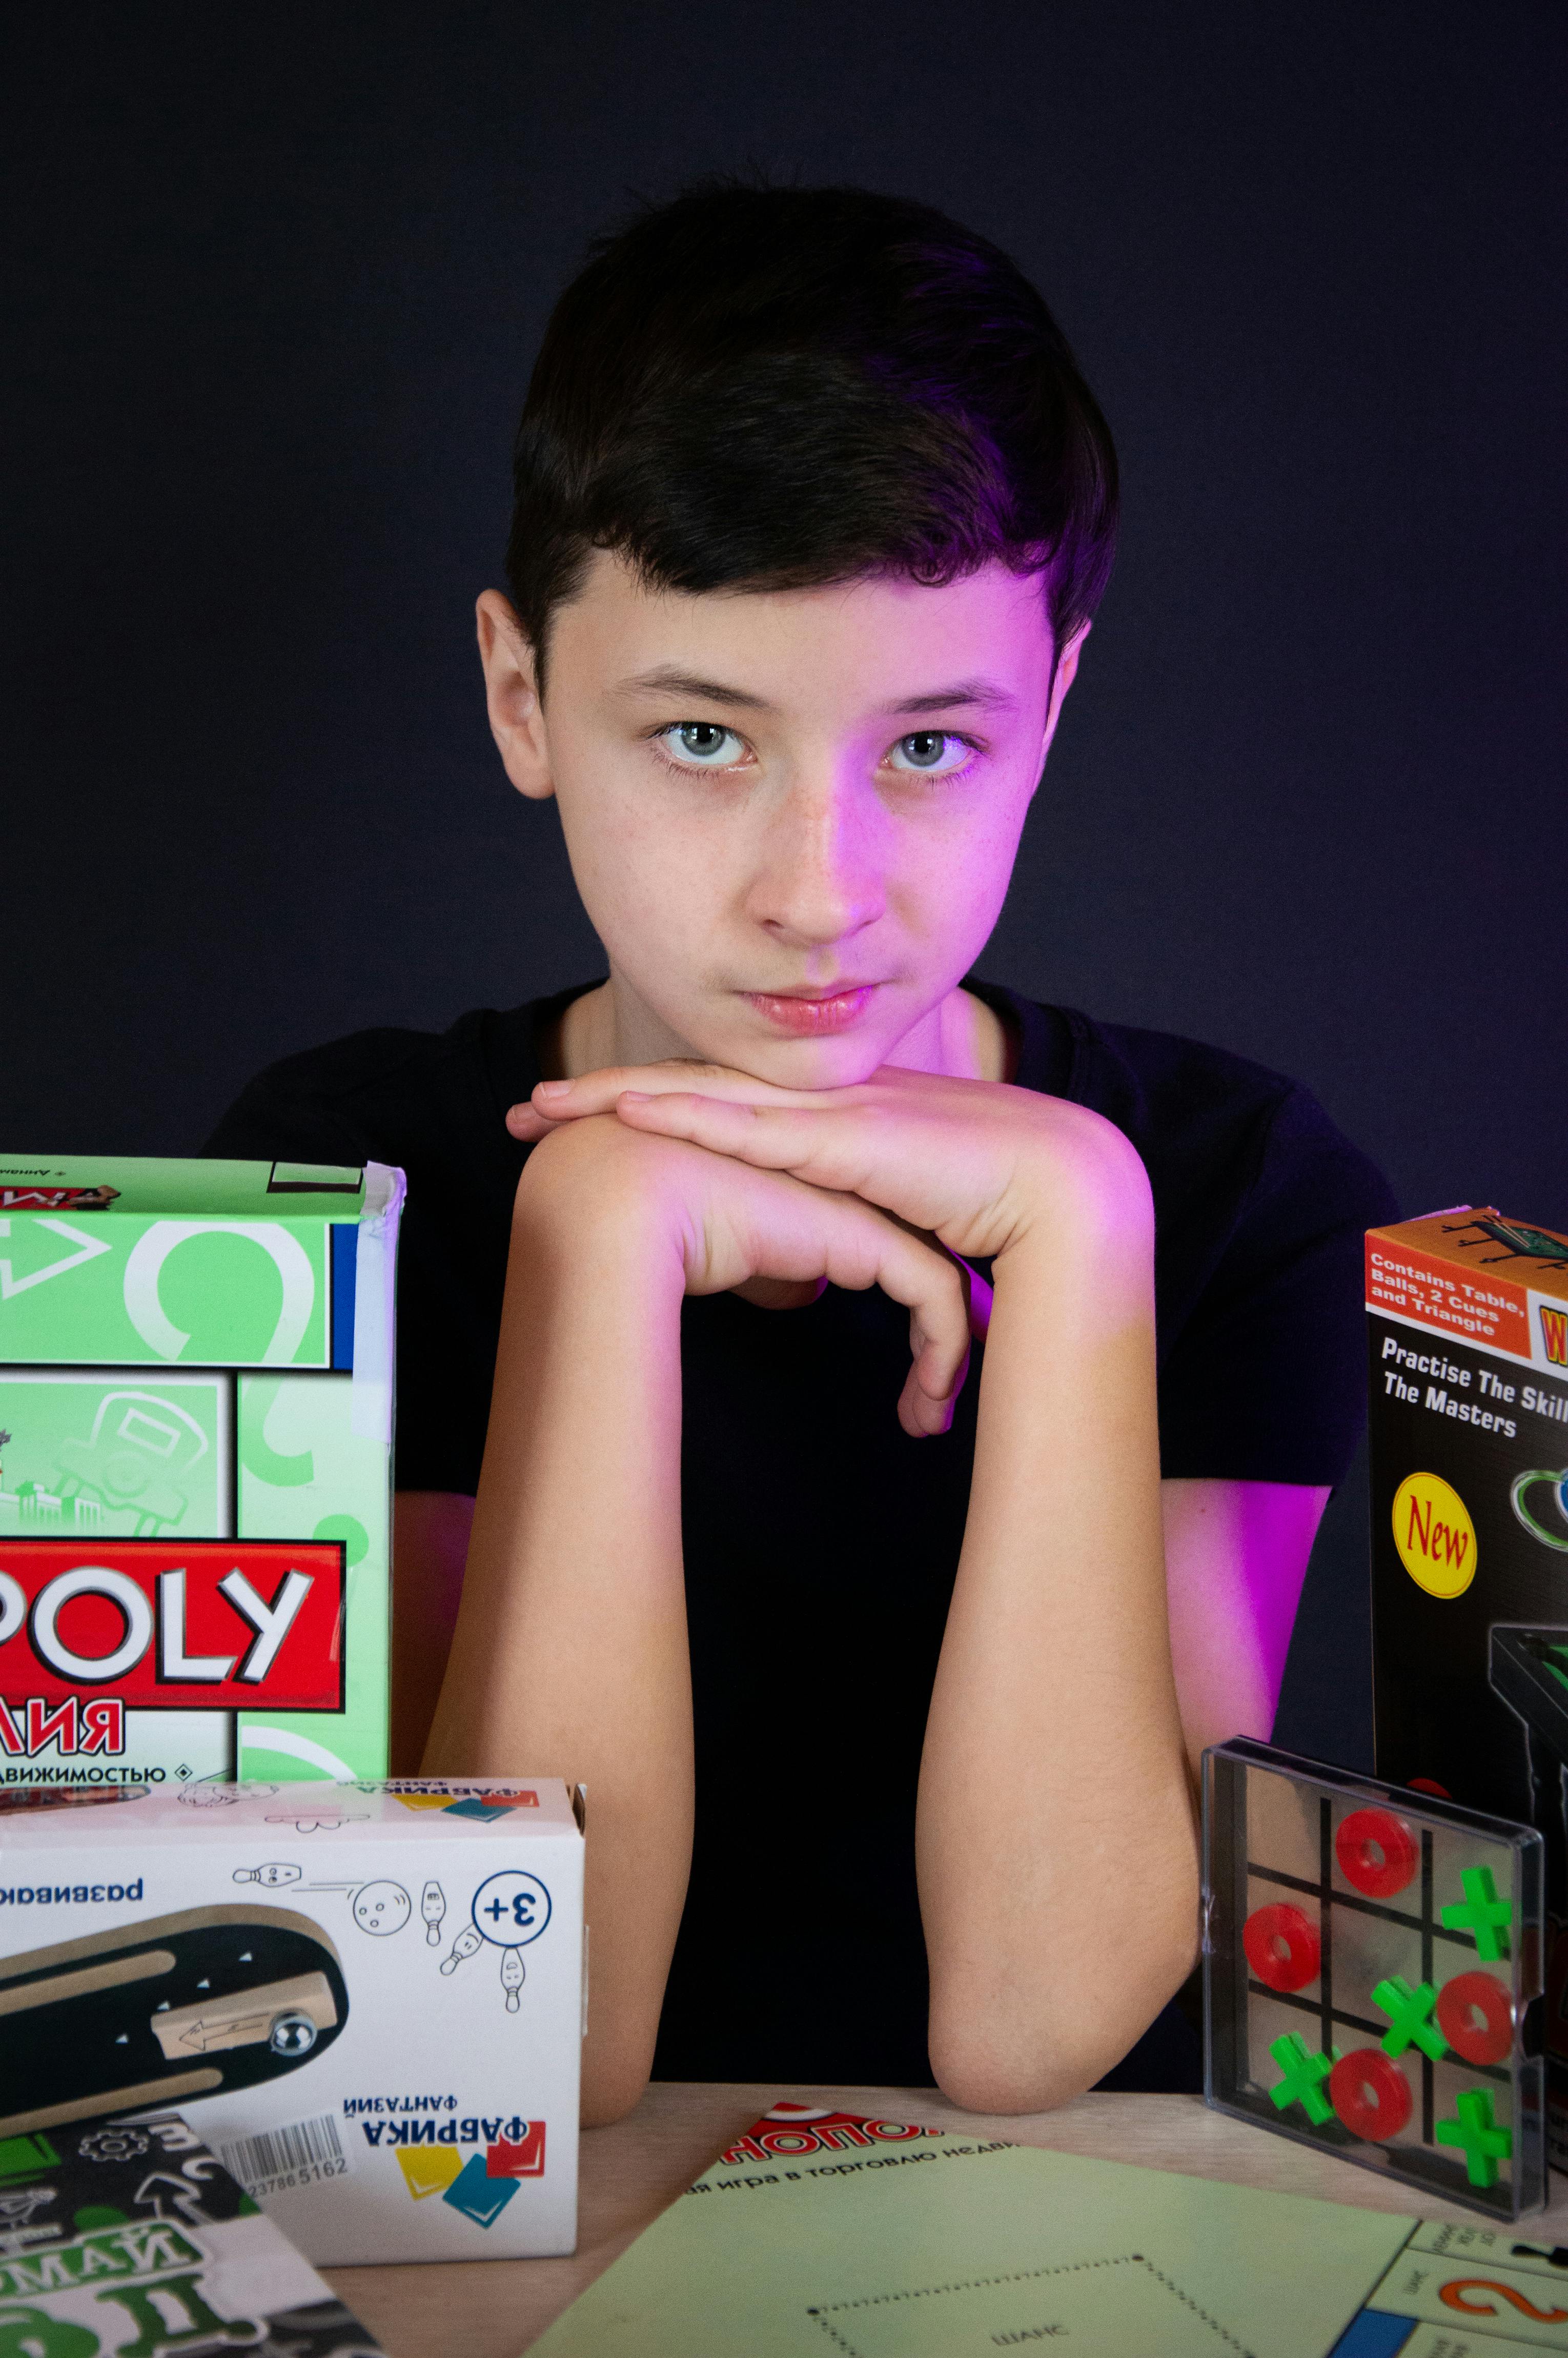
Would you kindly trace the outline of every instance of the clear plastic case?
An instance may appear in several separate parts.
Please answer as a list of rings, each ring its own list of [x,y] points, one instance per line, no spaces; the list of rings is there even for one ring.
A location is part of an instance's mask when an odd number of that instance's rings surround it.
[[[1240,1739],[1204,1755],[1204,1956],[1206,2101],[1217,2108],[1496,2218],[1513,2219],[1544,2205],[1547,2165],[1541,2026],[1543,1947],[1542,1838],[1531,1829]]]

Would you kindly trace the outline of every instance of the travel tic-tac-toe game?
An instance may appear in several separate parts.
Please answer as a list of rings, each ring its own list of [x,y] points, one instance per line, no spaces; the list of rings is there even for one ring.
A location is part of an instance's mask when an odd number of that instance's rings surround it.
[[[585,2006],[582,1799],[556,1779],[194,1782],[174,1790],[0,1790],[0,2147],[89,2120],[114,2124],[175,2107],[297,2245],[318,2264],[557,2255],[575,2248],[579,2062]]]
[[[0,1783],[86,1786],[254,1775],[279,1779],[384,1775],[387,1760],[389,1562],[395,1256],[403,1174],[381,1166],[15,1156],[0,1162]]]
[[[1376,2169],[1415,2189],[1509,2221],[1542,2206],[1546,2190],[1545,2098],[1541,2028],[1543,1952],[1542,1840],[1534,1830],[1321,1766],[1244,1738],[1206,1753],[1204,1791],[1206,2052],[1207,2101],[1220,2109]]]

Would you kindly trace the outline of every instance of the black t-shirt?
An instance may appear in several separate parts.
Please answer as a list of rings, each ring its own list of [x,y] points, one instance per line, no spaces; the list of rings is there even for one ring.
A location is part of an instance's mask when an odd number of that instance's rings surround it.
[[[768,1313],[729,1295],[687,1300],[683,1311],[683,1529],[694,1694],[697,1795],[692,1878],[665,2005],[654,2069],[660,2078],[927,2083],[925,1971],[913,1858],[914,1791],[925,1722],[967,1511],[979,1389],[978,1352],[948,1435],[915,1443],[901,1431],[894,1408],[908,1365],[907,1313],[882,1295],[829,1290],[808,1309]],[[1388,1184],[1298,1084],[1223,1052],[1167,1034],[1114,1026],[971,982],[1014,1033],[1017,1083],[1088,1106],[1120,1127],[1145,1161],[1155,1206],[1161,1449],[1163,1474],[1334,1485],[1344,1474],[1364,1419],[1361,1232],[1395,1214]],[[369,1031],[276,1065],[249,1085],[207,1145],[211,1155],[399,1164],[409,1177],[399,1260],[396,1478],[399,1488],[475,1491],[484,1442],[515,1184],[527,1151],[505,1132],[503,1114],[541,1079],[539,1040],[574,996],[573,990],[508,1011],[474,1011],[442,1034]],[[1194,2083],[1196,2049],[1171,2008],[1112,2082],[1151,2086]]]

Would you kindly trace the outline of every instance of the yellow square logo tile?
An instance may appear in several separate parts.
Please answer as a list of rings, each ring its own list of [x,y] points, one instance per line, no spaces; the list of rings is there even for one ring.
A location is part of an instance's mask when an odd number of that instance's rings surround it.
[[[396,2158],[412,2198],[416,2201],[445,2191],[459,2175],[462,2166],[459,2154],[451,2147],[421,2147],[398,2149]]]

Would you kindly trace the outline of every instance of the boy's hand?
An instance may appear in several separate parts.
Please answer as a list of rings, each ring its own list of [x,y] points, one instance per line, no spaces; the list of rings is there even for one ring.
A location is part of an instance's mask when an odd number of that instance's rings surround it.
[[[1137,1152],[1114,1125],[1082,1108],[1031,1090],[884,1067],[864,1084],[822,1092],[792,1092],[716,1065],[672,1063],[595,1071],[572,1081],[541,1084],[529,1102],[510,1109],[507,1127],[519,1140],[536,1141],[584,1117],[613,1114],[625,1128],[688,1142],[720,1156],[874,1205],[966,1259],[1004,1257],[1033,1237],[1108,1241],[1119,1235],[1143,1239],[1149,1233],[1148,1183]]]
[[[914,1438],[946,1431],[966,1370],[970,1343],[969,1272],[924,1237],[849,1194],[826,1191],[779,1173],[755,1169],[675,1137],[644,1135],[612,1118],[587,1118],[558,1126],[524,1169],[516,1217],[535,1245],[560,1262],[590,1263],[612,1288],[663,1269],[671,1274],[667,1298],[735,1291],[758,1279],[802,1286],[807,1297],[822,1280],[851,1291],[876,1287],[909,1309],[912,1366],[897,1407],[901,1423]]]

